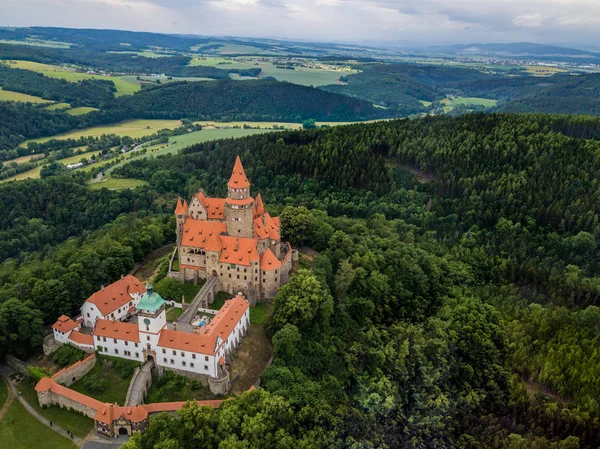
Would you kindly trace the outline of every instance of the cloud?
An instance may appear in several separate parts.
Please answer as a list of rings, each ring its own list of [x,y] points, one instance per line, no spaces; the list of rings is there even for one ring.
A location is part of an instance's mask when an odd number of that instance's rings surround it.
[[[600,2],[595,0],[435,0],[299,0],[0,0],[0,26],[26,26],[30,25],[128,29],[171,33],[260,37],[274,37],[322,41],[429,43],[458,43],[502,41],[573,42],[596,44],[600,35]]]
[[[537,13],[535,14],[527,15],[523,15],[515,17],[512,22],[514,26],[521,27],[541,27],[545,18],[541,14]]]

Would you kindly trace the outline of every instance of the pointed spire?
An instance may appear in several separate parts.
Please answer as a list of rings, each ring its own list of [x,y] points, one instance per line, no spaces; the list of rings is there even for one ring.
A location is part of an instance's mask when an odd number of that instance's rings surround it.
[[[260,194],[259,192],[256,198],[255,209],[255,213],[256,217],[261,217],[264,213],[264,205]]]
[[[250,184],[247,178],[239,156],[237,155],[232,174],[228,183],[228,188],[249,188]]]
[[[180,196],[178,198],[177,205],[175,210],[175,214],[178,215],[182,215],[186,212],[187,208],[187,203],[185,203],[185,207]]]

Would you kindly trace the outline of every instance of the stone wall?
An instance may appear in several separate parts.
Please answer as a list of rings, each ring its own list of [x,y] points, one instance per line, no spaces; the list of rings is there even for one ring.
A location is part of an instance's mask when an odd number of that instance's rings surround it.
[[[5,360],[7,365],[17,372],[24,375],[28,375],[28,364],[21,360],[11,355],[6,355]]]
[[[51,397],[51,404],[76,411],[88,417],[93,419],[96,414],[97,409],[86,405],[80,402],[72,400],[64,396],[57,394],[53,392],[47,392]],[[42,402],[40,399],[40,393],[38,393],[38,400],[42,406]]]
[[[69,386],[78,380],[90,371],[95,365],[97,360],[95,354],[91,354],[82,360],[66,368],[59,371],[52,376],[52,380],[62,385]]]

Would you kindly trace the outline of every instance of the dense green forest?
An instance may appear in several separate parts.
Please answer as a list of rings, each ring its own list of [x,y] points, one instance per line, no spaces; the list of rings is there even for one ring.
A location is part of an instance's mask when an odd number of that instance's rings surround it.
[[[0,65],[0,87],[6,90],[24,93],[59,102],[65,102],[70,103],[72,107],[86,106],[95,107],[101,107],[106,103],[112,101],[116,90],[113,82],[106,80],[85,80],[78,82],[69,82],[65,80],[47,77],[32,71],[6,67]]]
[[[89,292],[118,277],[151,250],[175,238],[172,210],[177,195],[188,196],[202,186],[211,195],[222,195],[236,154],[241,156],[254,193],[260,191],[267,206],[281,217],[284,238],[296,246],[309,246],[320,253],[312,265],[305,262],[276,296],[266,328],[276,349],[273,364],[262,374],[262,387],[226,402],[217,410],[187,407],[177,417],[165,415],[153,419],[147,432],[133,437],[126,448],[196,448],[200,438],[204,447],[353,447],[548,449],[596,448],[600,439],[598,332],[600,205],[600,120],[590,117],[490,114],[457,117],[437,117],[353,125],[309,131],[289,131],[197,144],[178,155],[133,161],[114,171],[113,176],[144,178],[151,185],[128,192],[87,192],[81,176],[66,175],[5,185],[3,208],[16,209],[15,216],[4,220],[3,229],[19,225],[32,242],[0,263],[0,351],[23,355],[41,342],[42,327],[59,313],[75,311]],[[82,196],[74,218],[57,212],[68,208],[75,194]],[[28,194],[35,198],[31,208],[20,206]],[[55,229],[62,218],[70,232]],[[408,169],[428,176],[422,183]],[[49,229],[43,232],[34,226],[36,219]],[[72,192],[68,195],[50,195],[47,190]]]

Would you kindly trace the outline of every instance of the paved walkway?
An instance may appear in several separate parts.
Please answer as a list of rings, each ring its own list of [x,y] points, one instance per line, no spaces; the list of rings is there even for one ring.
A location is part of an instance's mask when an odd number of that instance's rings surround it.
[[[146,361],[140,368],[140,370],[137,375],[132,381],[133,383],[128,395],[126,399],[125,405],[134,406],[142,404],[144,399],[144,394],[146,391],[146,385],[149,379],[151,380],[151,370],[154,362],[150,361]]]
[[[211,276],[206,282],[196,296],[193,301],[189,308],[181,315],[177,322],[178,330],[191,333],[193,332],[193,327],[191,324],[192,320],[195,318],[197,309],[198,309],[200,304],[206,297],[208,293],[214,291],[214,285],[218,280],[217,276]]]
[[[41,415],[19,394],[12,381],[5,373],[6,371],[3,370],[2,375],[9,387],[9,389],[16,398],[20,401],[23,406],[28,412],[42,423],[62,436],[75,442],[78,447],[82,445],[83,441],[81,438],[74,436],[70,437],[67,431],[58,426],[54,423],[50,426],[50,421]]]

